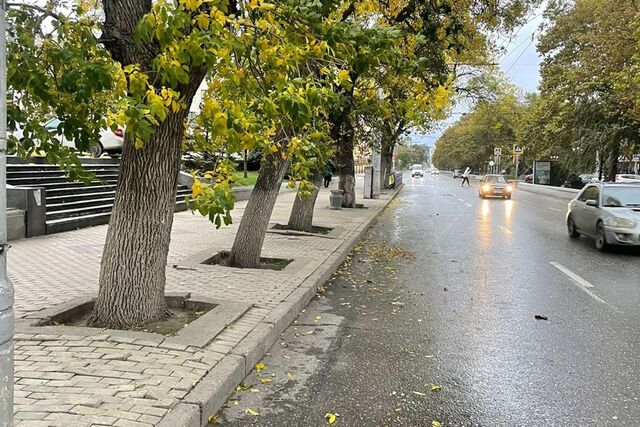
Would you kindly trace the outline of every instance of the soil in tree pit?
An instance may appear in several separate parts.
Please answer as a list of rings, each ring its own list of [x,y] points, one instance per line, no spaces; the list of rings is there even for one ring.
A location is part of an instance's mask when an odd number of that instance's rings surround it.
[[[157,320],[139,328],[131,328],[126,330],[132,330],[160,334],[166,336],[170,336],[174,335],[189,324],[216,306],[212,306],[196,310],[180,308],[169,308],[171,315],[163,319]],[[80,317],[71,320],[63,324],[57,322],[57,325],[74,326],[86,326],[91,313],[87,312]]]
[[[293,260],[291,259],[287,259],[271,258],[261,257],[260,262],[259,269],[268,269],[278,271],[280,271],[287,267]],[[211,265],[218,265],[227,266],[230,255],[229,251],[222,251],[210,258],[202,262],[202,264]]]

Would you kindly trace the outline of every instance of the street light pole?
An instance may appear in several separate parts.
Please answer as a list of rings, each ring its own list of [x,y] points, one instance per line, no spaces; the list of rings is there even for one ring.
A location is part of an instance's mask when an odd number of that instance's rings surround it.
[[[8,247],[7,242],[6,176],[7,127],[6,122],[7,111],[6,106],[7,77],[6,66],[6,5],[5,0],[0,0],[0,426],[11,426],[13,422],[13,385],[14,377],[13,354],[13,334],[14,328],[13,305],[13,287],[7,276],[7,267],[6,260]]]

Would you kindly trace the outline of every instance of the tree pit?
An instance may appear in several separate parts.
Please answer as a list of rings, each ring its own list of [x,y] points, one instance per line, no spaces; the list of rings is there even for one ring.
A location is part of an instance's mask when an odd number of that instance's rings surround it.
[[[270,258],[266,257],[260,257],[260,265],[255,268],[269,270],[280,271],[284,270],[287,266],[293,262],[293,259]],[[208,265],[213,265],[228,266],[228,261],[230,257],[230,251],[221,251],[209,258],[208,258],[201,262],[201,264]]]
[[[279,223],[270,228],[273,230],[278,230],[287,231],[291,234],[296,234],[304,235],[313,234],[328,235],[334,229],[329,227],[316,226],[312,226],[312,230],[310,232],[306,232],[298,230],[294,230],[290,228],[287,224],[279,224]]]
[[[122,330],[146,332],[168,336],[173,336],[204,315],[214,309],[217,305],[209,302],[193,301],[185,299],[168,296],[166,299],[168,310],[166,318],[150,322],[142,327],[122,328]],[[78,305],[69,310],[64,310],[54,314],[46,319],[38,322],[37,326],[60,326],[89,327],[88,322],[94,306],[94,300],[90,300],[83,304]]]

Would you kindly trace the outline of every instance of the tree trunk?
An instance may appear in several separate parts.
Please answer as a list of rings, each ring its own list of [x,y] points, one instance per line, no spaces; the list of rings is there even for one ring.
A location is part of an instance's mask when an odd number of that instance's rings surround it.
[[[616,175],[618,172],[618,167],[619,149],[617,146],[613,147],[608,160],[608,181],[613,182],[615,181]]]
[[[165,271],[176,198],[177,179],[180,162],[180,145],[184,129],[185,110],[168,116],[156,130],[151,140],[141,149],[135,149],[134,142],[127,138],[123,150],[117,189],[102,260],[99,281],[99,294],[89,323],[93,326],[116,328],[139,326],[162,317],[168,312],[164,298]]]
[[[336,159],[338,164],[339,174],[339,189],[343,191],[343,198],[342,207],[349,208],[356,208],[355,179],[355,170],[353,154],[353,135],[342,138],[338,147],[336,155]]]
[[[381,146],[381,164],[380,185],[380,189],[389,188],[389,175],[391,171],[393,159],[393,152],[395,144],[390,141],[385,141],[383,138]]]
[[[257,268],[260,264],[260,257],[263,244],[270,218],[278,196],[280,186],[287,168],[288,161],[282,157],[280,152],[265,155],[261,169],[240,223],[233,245],[228,263],[230,267],[249,268]]]
[[[312,225],[313,221],[314,209],[318,194],[323,183],[324,174],[320,172],[314,176],[313,181],[314,189],[310,197],[304,198],[297,196],[294,202],[288,223],[288,227],[292,230],[307,232],[313,232],[313,227]]]

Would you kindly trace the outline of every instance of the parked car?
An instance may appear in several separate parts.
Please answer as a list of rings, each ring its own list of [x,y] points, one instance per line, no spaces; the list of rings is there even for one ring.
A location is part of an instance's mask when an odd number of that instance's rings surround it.
[[[457,169],[453,171],[453,178],[462,178],[462,171]]]
[[[432,177],[434,175],[438,175],[438,177],[440,173],[438,169],[433,168],[432,167],[431,172]]]
[[[615,182],[623,182],[640,183],[640,175],[630,174],[617,174],[615,177]]]
[[[101,129],[99,141],[92,145],[89,150],[93,157],[100,157],[104,152],[111,156],[121,153],[124,141],[124,127],[119,126],[114,132],[110,129]],[[52,118],[43,125],[48,130],[53,131],[57,130],[61,122],[58,118]],[[73,140],[68,140],[64,135],[60,135],[61,144],[64,146],[75,148],[75,144]]]
[[[598,182],[588,184],[568,205],[566,221],[568,233],[571,238],[576,238],[583,234],[594,239],[596,248],[600,250],[606,250],[608,246],[613,244],[617,245],[640,246],[640,186],[632,183],[607,183]]]
[[[579,177],[584,185],[596,181],[598,181],[598,175],[594,173],[586,173],[588,174],[583,174],[579,175]]]
[[[411,177],[418,177],[416,176],[423,177],[424,175],[423,166],[420,164],[416,164],[411,166]]]
[[[503,175],[489,174],[483,177],[478,187],[478,193],[480,198],[493,197],[497,197],[511,199],[513,188],[507,181]]]

